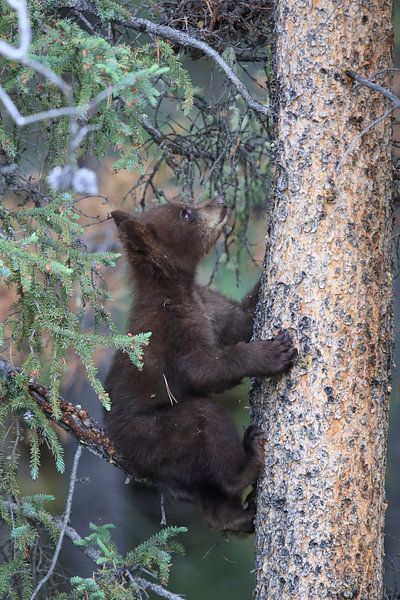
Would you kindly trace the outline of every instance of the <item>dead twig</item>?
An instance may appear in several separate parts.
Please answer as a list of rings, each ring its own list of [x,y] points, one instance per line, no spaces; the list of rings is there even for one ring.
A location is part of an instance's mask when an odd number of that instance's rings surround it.
[[[82,451],[82,446],[78,445],[74,458],[71,473],[69,487],[64,514],[61,522],[60,533],[54,553],[50,566],[46,574],[38,584],[31,596],[30,600],[34,600],[37,596],[41,588],[46,584],[53,574],[56,567],[69,520],[71,512],[73,498],[77,477],[77,470]]]
[[[357,143],[365,134],[391,114],[396,108],[400,108],[400,98],[389,90],[361,76],[353,71],[350,70],[345,72],[349,77],[360,84],[381,94],[390,100],[394,104],[380,116],[373,121],[358,134],[352,141],[343,155],[336,168],[336,172],[338,174],[343,164],[354,149]]]
[[[350,78],[364,86],[377,92],[378,92],[387,98],[394,104],[396,108],[400,108],[400,98],[391,91],[384,87],[371,81],[368,79],[361,76],[353,71],[349,70],[345,72]]]
[[[395,107],[391,107],[379,117],[373,121],[358,134],[352,141],[346,150],[338,164],[336,168],[336,173],[339,173],[340,169],[343,164],[347,159],[354,149],[358,141],[370,130],[381,122],[392,113]]]

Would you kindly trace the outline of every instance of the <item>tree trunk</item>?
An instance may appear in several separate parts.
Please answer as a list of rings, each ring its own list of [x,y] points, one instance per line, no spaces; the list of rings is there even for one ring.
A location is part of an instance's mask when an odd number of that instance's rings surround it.
[[[266,432],[266,466],[259,484],[257,527],[257,600],[320,600],[328,598],[382,599],[385,449],[392,337],[391,286],[391,195],[390,118],[383,119],[357,141],[346,156],[346,151],[363,129],[389,109],[386,100],[379,94],[352,84],[344,72],[349,68],[372,79],[377,72],[391,67],[392,11],[391,0],[343,0],[278,0],[276,30],[275,110],[276,114],[276,184],[267,242],[264,284],[258,309],[256,334],[265,340],[284,328],[292,333],[300,354],[297,364],[287,376],[257,384],[252,401],[255,416]],[[387,77],[381,77],[378,82],[389,85]]]

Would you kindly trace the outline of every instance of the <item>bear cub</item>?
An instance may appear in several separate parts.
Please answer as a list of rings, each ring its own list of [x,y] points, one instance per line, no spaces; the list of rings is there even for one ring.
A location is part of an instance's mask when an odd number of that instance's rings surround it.
[[[248,485],[254,483],[263,465],[263,438],[261,429],[250,424],[241,440],[230,414],[208,394],[225,390],[237,385],[245,376],[273,376],[288,370],[295,358],[296,352],[287,333],[283,332],[273,340],[251,341],[253,318],[260,284],[239,303],[227,299],[218,293],[196,283],[196,267],[216,242],[225,224],[227,209],[222,197],[209,202],[195,207],[172,203],[154,208],[137,218],[118,209],[111,213],[129,261],[134,287],[134,300],[128,321],[127,331],[134,334],[151,330],[152,336],[144,354],[144,368],[140,372],[121,351],[116,352],[106,382],[106,388],[112,400],[112,409],[106,416],[106,431],[117,448],[130,462],[132,475],[152,480],[161,492],[177,499],[198,502],[210,527],[239,535],[254,532],[255,505],[252,500],[243,507],[241,495]]]

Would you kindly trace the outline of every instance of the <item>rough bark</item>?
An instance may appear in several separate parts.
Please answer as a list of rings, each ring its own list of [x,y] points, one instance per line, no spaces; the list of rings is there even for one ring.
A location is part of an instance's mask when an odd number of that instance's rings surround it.
[[[276,20],[276,186],[267,239],[265,281],[258,310],[256,334],[266,339],[285,327],[292,332],[301,356],[289,376],[257,384],[253,399],[253,410],[267,437],[265,472],[259,483],[257,527],[257,599],[281,600],[353,598],[378,600],[382,598],[383,528],[385,504],[384,483],[388,399],[392,336],[391,301],[391,209],[390,118],[386,118],[369,130],[346,156],[345,152],[362,130],[389,108],[388,101],[376,92],[353,84],[344,74],[348,68],[372,79],[376,72],[391,67],[392,9],[390,0],[346,0],[337,3],[331,0],[278,0]],[[386,86],[390,83],[383,77],[378,81]]]

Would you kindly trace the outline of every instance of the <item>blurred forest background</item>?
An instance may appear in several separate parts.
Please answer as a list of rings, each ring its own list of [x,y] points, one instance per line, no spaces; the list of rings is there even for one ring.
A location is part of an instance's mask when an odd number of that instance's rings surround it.
[[[252,537],[245,540],[227,539],[208,529],[196,510],[190,504],[168,505],[166,509],[167,525],[185,525],[190,530],[180,538],[186,549],[186,556],[175,558],[169,588],[191,600],[218,600],[227,599],[244,600],[251,598],[254,586],[254,550]],[[159,530],[161,516],[159,495],[152,489],[135,484],[125,485],[123,473],[88,452],[84,452],[79,468],[79,480],[75,493],[71,523],[82,535],[87,533],[88,522],[114,524],[113,538],[123,554]],[[131,192],[139,177],[125,170],[113,175],[110,159],[103,164],[88,158],[85,164],[97,172],[100,179],[100,197],[84,199],[79,203],[86,226],[85,240],[89,249],[119,249],[114,223],[105,220],[108,212],[119,206],[132,211],[135,200]],[[400,391],[399,370],[394,370],[388,446],[386,540],[386,581],[388,589],[400,599]],[[239,298],[251,287],[260,274],[264,253],[265,220],[261,205],[252,212],[247,235],[252,253],[240,252],[238,263],[220,260],[218,253],[210,256],[201,269],[200,277],[203,284],[208,282],[230,297]],[[38,492],[53,494],[57,499],[53,511],[59,515],[64,508],[67,479],[56,472],[52,455],[43,456],[39,480],[34,483],[30,477],[28,447],[25,472],[20,480],[21,492],[27,494]],[[80,363],[71,356],[62,391],[63,397],[74,404],[82,404],[97,420],[102,421],[101,409],[96,395],[90,387]],[[108,287],[113,297],[111,308],[115,323],[122,332],[132,293],[129,285],[125,261],[121,257],[116,267],[104,271]],[[190,74],[194,85],[209,90],[210,99],[216,100],[221,93],[222,77],[207,60],[187,58],[184,63]],[[248,394],[250,386],[246,383],[217,399],[230,407],[240,430],[249,422]],[[94,565],[66,540],[62,553],[61,563],[66,577],[71,573],[90,577]],[[400,268],[399,253],[395,252],[395,321],[396,343],[395,362],[400,365]],[[155,186],[171,200],[179,195],[180,189],[172,184],[168,172],[160,169],[154,179]],[[399,64],[400,40],[400,0],[395,1],[395,63]],[[99,351],[95,357],[102,380],[106,375],[112,352]],[[60,432],[66,452],[67,473],[77,444],[66,433]],[[0,296],[0,318],[14,299],[11,291]],[[400,92],[400,76],[396,72],[393,85],[396,93]],[[263,72],[261,67],[250,75],[262,81]],[[34,136],[29,142],[32,146],[32,154],[38,150]],[[397,216],[395,234],[400,237],[400,222]],[[394,138],[400,140],[400,128],[396,128]],[[400,191],[395,203],[396,208],[400,203]],[[265,189],[265,203],[269,192]],[[396,236],[396,250],[400,247]]]

